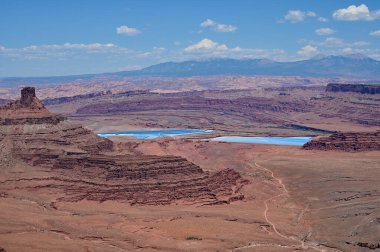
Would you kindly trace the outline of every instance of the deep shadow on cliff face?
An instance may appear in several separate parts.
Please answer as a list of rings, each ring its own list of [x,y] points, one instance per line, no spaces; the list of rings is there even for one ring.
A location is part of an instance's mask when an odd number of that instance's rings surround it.
[[[380,94],[380,84],[343,84],[335,83],[331,83],[326,86],[326,92],[352,92],[366,94]]]
[[[48,169],[50,176],[42,178],[32,178],[37,186],[29,187],[35,190],[46,190],[64,195],[58,200],[67,201],[91,200],[98,201],[117,200],[127,202],[131,204],[145,204],[156,205],[176,203],[193,204],[221,204],[244,198],[239,192],[242,186],[246,183],[235,170],[229,169],[212,174],[204,171],[199,167],[183,158],[174,156],[134,155],[117,155],[113,150],[113,144],[110,140],[99,137],[90,131],[78,125],[72,124],[59,115],[52,114],[46,109],[35,95],[34,88],[23,88],[21,99],[0,108],[0,124],[1,166],[11,170],[13,162],[21,162],[28,166]]]

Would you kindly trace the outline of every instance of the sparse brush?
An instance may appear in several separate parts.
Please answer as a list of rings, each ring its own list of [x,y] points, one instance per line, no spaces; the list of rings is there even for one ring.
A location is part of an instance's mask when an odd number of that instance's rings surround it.
[[[195,236],[190,236],[186,237],[186,240],[202,240],[202,238]]]

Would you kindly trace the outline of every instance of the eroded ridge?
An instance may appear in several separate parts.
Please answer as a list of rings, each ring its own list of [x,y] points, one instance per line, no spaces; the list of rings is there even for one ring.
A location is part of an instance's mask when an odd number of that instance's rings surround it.
[[[369,151],[380,150],[380,130],[375,132],[362,132],[340,133],[335,133],[327,137],[322,137],[311,141],[305,144],[302,148],[309,150],[335,150],[355,152],[358,151]]]

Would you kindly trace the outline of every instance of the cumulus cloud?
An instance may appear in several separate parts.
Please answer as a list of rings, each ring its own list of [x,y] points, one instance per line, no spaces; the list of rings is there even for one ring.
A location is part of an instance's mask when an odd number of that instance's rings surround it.
[[[306,16],[304,12],[299,10],[289,10],[287,14],[285,15],[284,20],[292,23],[296,23],[304,21],[304,20]]]
[[[324,41],[317,43],[317,44],[321,46],[332,47],[360,47],[369,45],[369,43],[364,41],[348,42],[347,42],[340,38],[333,37],[329,37],[324,40]]]
[[[130,50],[124,47],[119,47],[114,44],[110,43],[101,44],[103,43],[92,43],[88,44],[78,43],[65,43],[63,44],[54,44],[36,45],[32,45],[20,48],[12,48],[0,47],[0,56],[3,56],[16,59],[25,59],[29,60],[40,59],[63,59],[71,57],[79,57],[85,54],[98,54],[102,53],[113,54],[119,53],[118,54],[130,53]]]
[[[352,54],[354,51],[352,48],[348,47],[344,48],[343,47],[342,52],[345,54]]]
[[[32,46],[28,47],[31,48],[39,48],[37,47],[56,49],[76,49],[95,50],[100,50],[114,48],[117,46],[111,43],[103,44],[99,43],[85,44],[66,43],[62,45],[52,45]]]
[[[137,35],[141,33],[138,29],[130,27],[127,26],[127,25],[123,25],[116,28],[117,35],[118,34],[130,36],[134,36]]]
[[[150,51],[148,51],[138,54],[139,57],[151,57],[160,58],[162,54],[166,51],[167,51],[167,49],[163,47],[152,47],[154,48]]]
[[[370,32],[370,35],[373,36],[380,36],[380,30],[376,30],[378,31],[374,31]]]
[[[317,14],[316,13],[312,11],[308,11],[306,14],[307,16],[312,17],[317,17]]]
[[[328,22],[328,19],[323,17],[319,17],[316,19],[320,22]]]
[[[289,10],[282,20],[281,19],[280,23],[287,22],[294,23],[298,23],[303,21],[307,18],[314,18],[318,20],[320,22],[326,22],[329,20],[323,17],[319,17],[316,12],[312,11],[291,10]]]
[[[370,11],[368,7],[364,4],[362,4],[357,6],[353,5],[350,5],[349,7],[341,9],[336,10],[332,15],[335,20],[346,21],[371,21],[376,19],[380,19],[380,10]]]
[[[304,57],[308,57],[316,53],[317,53],[318,49],[319,48],[310,45],[306,45],[297,52],[300,55]]]
[[[356,41],[358,42],[349,43],[348,45],[355,47],[359,47],[368,46],[369,44],[368,42],[364,41]]]
[[[346,46],[343,39],[334,37],[328,37],[328,39],[327,37],[324,41],[317,43],[321,46],[331,47]]]
[[[285,51],[278,49],[270,49],[248,48],[242,48],[238,46],[234,47],[229,47],[228,45],[216,42],[206,38],[183,49],[183,51],[186,55],[190,55],[199,58],[221,57],[236,58],[263,58],[280,59],[284,58]]]
[[[321,29],[316,29],[315,32],[317,35],[323,36],[330,35],[336,32],[334,31],[336,30],[334,30],[330,28],[319,28]]]
[[[345,47],[347,48],[342,48],[339,52],[343,54],[356,54],[356,57],[360,57],[367,56],[378,60],[380,56],[380,49],[368,48],[355,48]]]
[[[209,39],[206,38],[194,44],[189,46],[184,49],[185,52],[192,52],[209,50],[218,51],[224,51],[230,49],[224,44],[220,44]]]
[[[303,43],[322,48],[325,50],[331,51],[331,53],[336,53],[332,50],[335,50],[343,48],[364,47],[369,45],[369,43],[365,41],[360,41],[348,42],[341,38],[333,37],[328,37],[321,41],[303,41]]]
[[[203,28],[210,28],[215,31],[220,32],[233,32],[237,30],[237,27],[232,25],[224,24],[219,23],[211,19],[208,19],[204,21],[199,25]]]

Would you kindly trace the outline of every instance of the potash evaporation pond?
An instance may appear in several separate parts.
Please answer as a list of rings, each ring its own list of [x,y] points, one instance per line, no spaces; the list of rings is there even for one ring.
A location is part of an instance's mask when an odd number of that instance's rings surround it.
[[[128,131],[112,132],[102,133],[98,133],[98,135],[102,137],[121,136],[127,136],[134,137],[140,139],[152,139],[165,137],[169,137],[185,135],[196,134],[208,133],[212,132],[212,130],[190,129],[165,129],[163,130],[150,130]]]
[[[97,134],[102,137],[121,136],[127,136],[134,137],[140,139],[152,139],[166,137],[170,137],[186,135],[208,133],[212,132],[212,130],[190,129],[166,129],[162,130],[149,130],[127,131],[112,132],[100,133]],[[210,139],[213,141],[225,142],[240,143],[270,144],[275,145],[282,145],[301,146],[311,140],[311,137],[259,137],[225,136]]]
[[[214,141],[224,142],[241,143],[249,143],[262,144],[281,145],[302,146],[311,140],[311,137],[250,137],[230,136],[221,136],[223,137],[218,137],[211,139]]]

